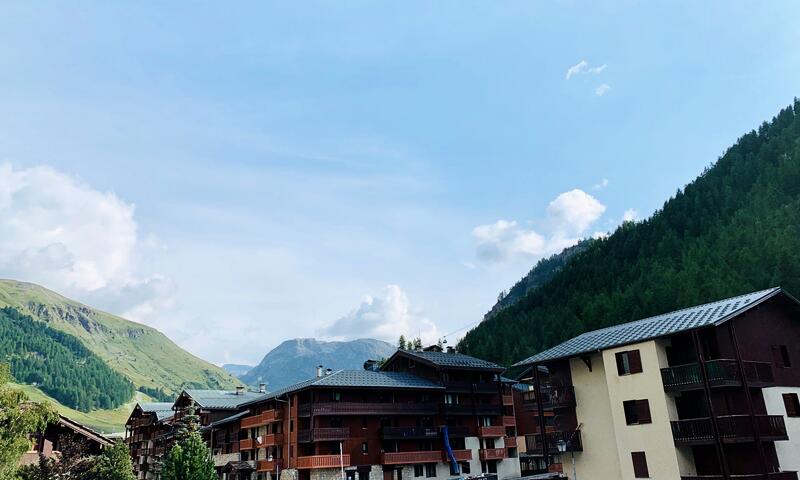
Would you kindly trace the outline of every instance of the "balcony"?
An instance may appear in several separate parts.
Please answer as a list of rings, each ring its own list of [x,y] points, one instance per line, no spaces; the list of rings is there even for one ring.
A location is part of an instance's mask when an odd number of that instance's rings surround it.
[[[272,423],[280,421],[282,416],[280,410],[268,410],[260,414],[247,417],[245,417],[241,420],[241,429],[260,427]]]
[[[670,392],[703,389],[702,377],[698,362],[661,369],[661,373],[665,391]],[[705,362],[709,385],[711,387],[741,386],[742,382],[737,362],[731,359],[719,359]],[[748,385],[752,387],[764,387],[774,384],[774,377],[771,364],[765,362],[743,361],[743,367]]]
[[[212,457],[215,467],[220,467],[225,465],[233,461],[239,461],[240,457],[239,453],[230,453],[228,454],[221,454],[213,455]]]
[[[457,461],[468,461],[472,460],[472,450],[453,450],[453,455]],[[444,457],[444,461],[449,461],[445,452]]]
[[[504,437],[506,433],[506,430],[504,426],[483,426],[478,428],[478,436],[484,438],[500,437]]]
[[[567,452],[582,452],[583,449],[580,431],[554,431],[546,433],[548,454],[552,455],[558,453],[558,446],[560,442],[564,442]],[[541,434],[525,435],[526,453],[533,455],[543,456],[543,439]]]
[[[247,438],[248,439],[244,439],[240,440],[239,445],[240,450],[243,451],[247,450],[251,450],[255,448],[255,439]]]
[[[446,381],[444,384],[445,389],[450,392],[477,393],[483,393],[490,394],[499,392],[499,386],[495,383],[489,383],[481,382],[475,383],[467,381]]]
[[[262,436],[260,442],[255,439],[250,438],[239,440],[239,450],[249,450],[281,444],[283,443],[283,436],[282,432],[277,434],[270,434]]]
[[[257,472],[275,472],[277,468],[283,469],[283,459],[275,459],[271,460],[266,459],[262,460],[258,460],[256,466]]]
[[[316,428],[308,430],[302,430],[298,432],[298,442],[303,443],[307,443],[323,441],[338,441],[350,438],[350,429],[345,427],[346,428]]]
[[[298,410],[298,416],[323,415],[434,415],[439,412],[437,404],[429,403],[368,403],[346,402],[322,402],[317,403],[301,405]]]
[[[350,466],[350,454],[346,454],[341,456],[339,455],[320,455],[300,457],[296,458],[296,468],[301,469],[337,468]]]
[[[502,422],[504,427],[515,427],[516,425],[516,417],[514,416],[503,416]]]
[[[490,449],[479,449],[479,458],[481,461],[492,460],[501,460],[507,458],[507,450],[504,448],[494,448]]]
[[[443,458],[444,453],[438,449],[434,451],[393,452],[386,452],[381,454],[381,464],[386,465],[401,465],[427,463],[435,463],[444,461]]]
[[[675,445],[692,445],[711,444],[715,442],[713,427],[711,418],[700,418],[672,421],[671,423]],[[721,440],[727,443],[750,442],[754,440],[753,424],[749,415],[731,415],[717,417]],[[761,439],[767,441],[779,441],[788,439],[783,416],[779,415],[755,415],[755,422]]]
[[[501,415],[502,411],[501,405],[493,404],[477,404],[473,405],[465,404],[441,404],[441,410],[443,415],[472,415],[493,416],[497,416]]]
[[[502,404],[505,406],[513,406],[514,402],[513,397],[513,395],[502,395]]]
[[[573,386],[546,386],[541,388],[541,392],[542,408],[546,410],[551,409],[576,407],[576,399]],[[535,391],[528,391],[523,394],[523,406],[529,410],[538,410],[538,400]]]

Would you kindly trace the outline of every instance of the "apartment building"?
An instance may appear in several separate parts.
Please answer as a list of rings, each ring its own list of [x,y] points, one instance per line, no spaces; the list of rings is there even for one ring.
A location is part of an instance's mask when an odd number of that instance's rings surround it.
[[[521,449],[523,456],[541,459],[541,464],[526,460],[523,465],[563,472],[568,478],[597,479],[623,479],[646,478],[694,480],[699,479],[796,479],[800,463],[800,304],[780,288],[773,288],[582,334],[516,364],[529,367],[522,379],[531,386],[520,394],[518,417],[529,433]]]
[[[170,440],[174,413],[172,409],[174,403],[140,403],[135,406],[125,425],[125,441],[128,445],[132,456],[134,472],[138,480],[154,480],[158,479],[160,467],[160,461]]]

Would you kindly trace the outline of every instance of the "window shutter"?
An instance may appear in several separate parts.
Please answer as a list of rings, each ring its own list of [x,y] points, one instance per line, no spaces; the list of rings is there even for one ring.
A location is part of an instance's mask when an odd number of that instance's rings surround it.
[[[800,411],[797,410],[800,408],[800,401],[797,394],[790,393],[786,393],[782,395],[786,411],[787,417],[795,417],[800,416]]]
[[[643,371],[639,350],[633,350],[628,352],[629,361],[630,367],[630,373],[632,374],[644,372]]]
[[[649,472],[648,470],[645,452],[632,452],[631,455],[633,464],[634,474],[635,478],[649,478]]]
[[[624,356],[626,352],[620,352],[615,354],[616,361],[618,374],[619,375],[621,376],[626,374],[623,355]]]
[[[636,400],[636,405],[638,420],[638,424],[645,424],[652,423],[651,416],[648,399],[642,400]]]

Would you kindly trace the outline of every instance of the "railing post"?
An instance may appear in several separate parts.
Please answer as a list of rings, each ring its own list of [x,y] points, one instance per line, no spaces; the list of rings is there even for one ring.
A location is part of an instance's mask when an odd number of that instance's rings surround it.
[[[711,397],[711,391],[706,370],[704,358],[704,353],[699,338],[698,330],[692,330],[692,337],[696,355],[702,380],[712,425],[712,429],[715,437],[715,444],[719,463],[722,470],[724,479],[729,479],[731,478],[723,445]]]

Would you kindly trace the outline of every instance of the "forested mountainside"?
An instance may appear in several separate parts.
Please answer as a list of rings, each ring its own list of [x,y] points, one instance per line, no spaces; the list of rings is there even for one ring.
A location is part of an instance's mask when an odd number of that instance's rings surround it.
[[[84,347],[101,359],[108,367],[132,381],[135,387],[156,397],[172,397],[183,388],[206,388],[217,389],[234,388],[239,382],[222,369],[196,357],[183,350],[157,330],[89,307],[34,284],[9,280],[0,280],[0,307],[9,306],[54,329],[76,337]]]
[[[41,390],[61,403],[83,411],[114,408],[128,401],[134,394],[133,384],[125,377],[109,368],[101,359],[84,347],[76,337],[51,328],[9,307],[0,309],[0,362],[10,363],[12,374],[17,382],[34,384]]]
[[[800,296],[800,101],[795,100],[793,106],[782,110],[775,118],[740,138],[719,160],[672,198],[650,218],[641,222],[625,223],[607,238],[594,242],[564,265],[550,280],[472,330],[459,343],[460,351],[508,365],[580,333],[734,295],[778,285]]]
[[[361,369],[365,360],[387,358],[398,349],[389,343],[373,339],[359,339],[351,341],[322,341],[311,338],[299,338],[285,341],[265,355],[261,362],[239,378],[247,384],[254,386],[261,382],[267,383],[268,390],[275,390],[313,377],[318,364],[334,370],[345,369]]]
[[[505,308],[515,303],[525,296],[528,292],[546,283],[575,255],[587,249],[594,240],[590,238],[582,240],[577,244],[567,248],[559,253],[543,259],[539,260],[535,266],[506,293],[501,293],[498,300],[489,312],[484,316],[484,320],[490,318],[498,313]]]

